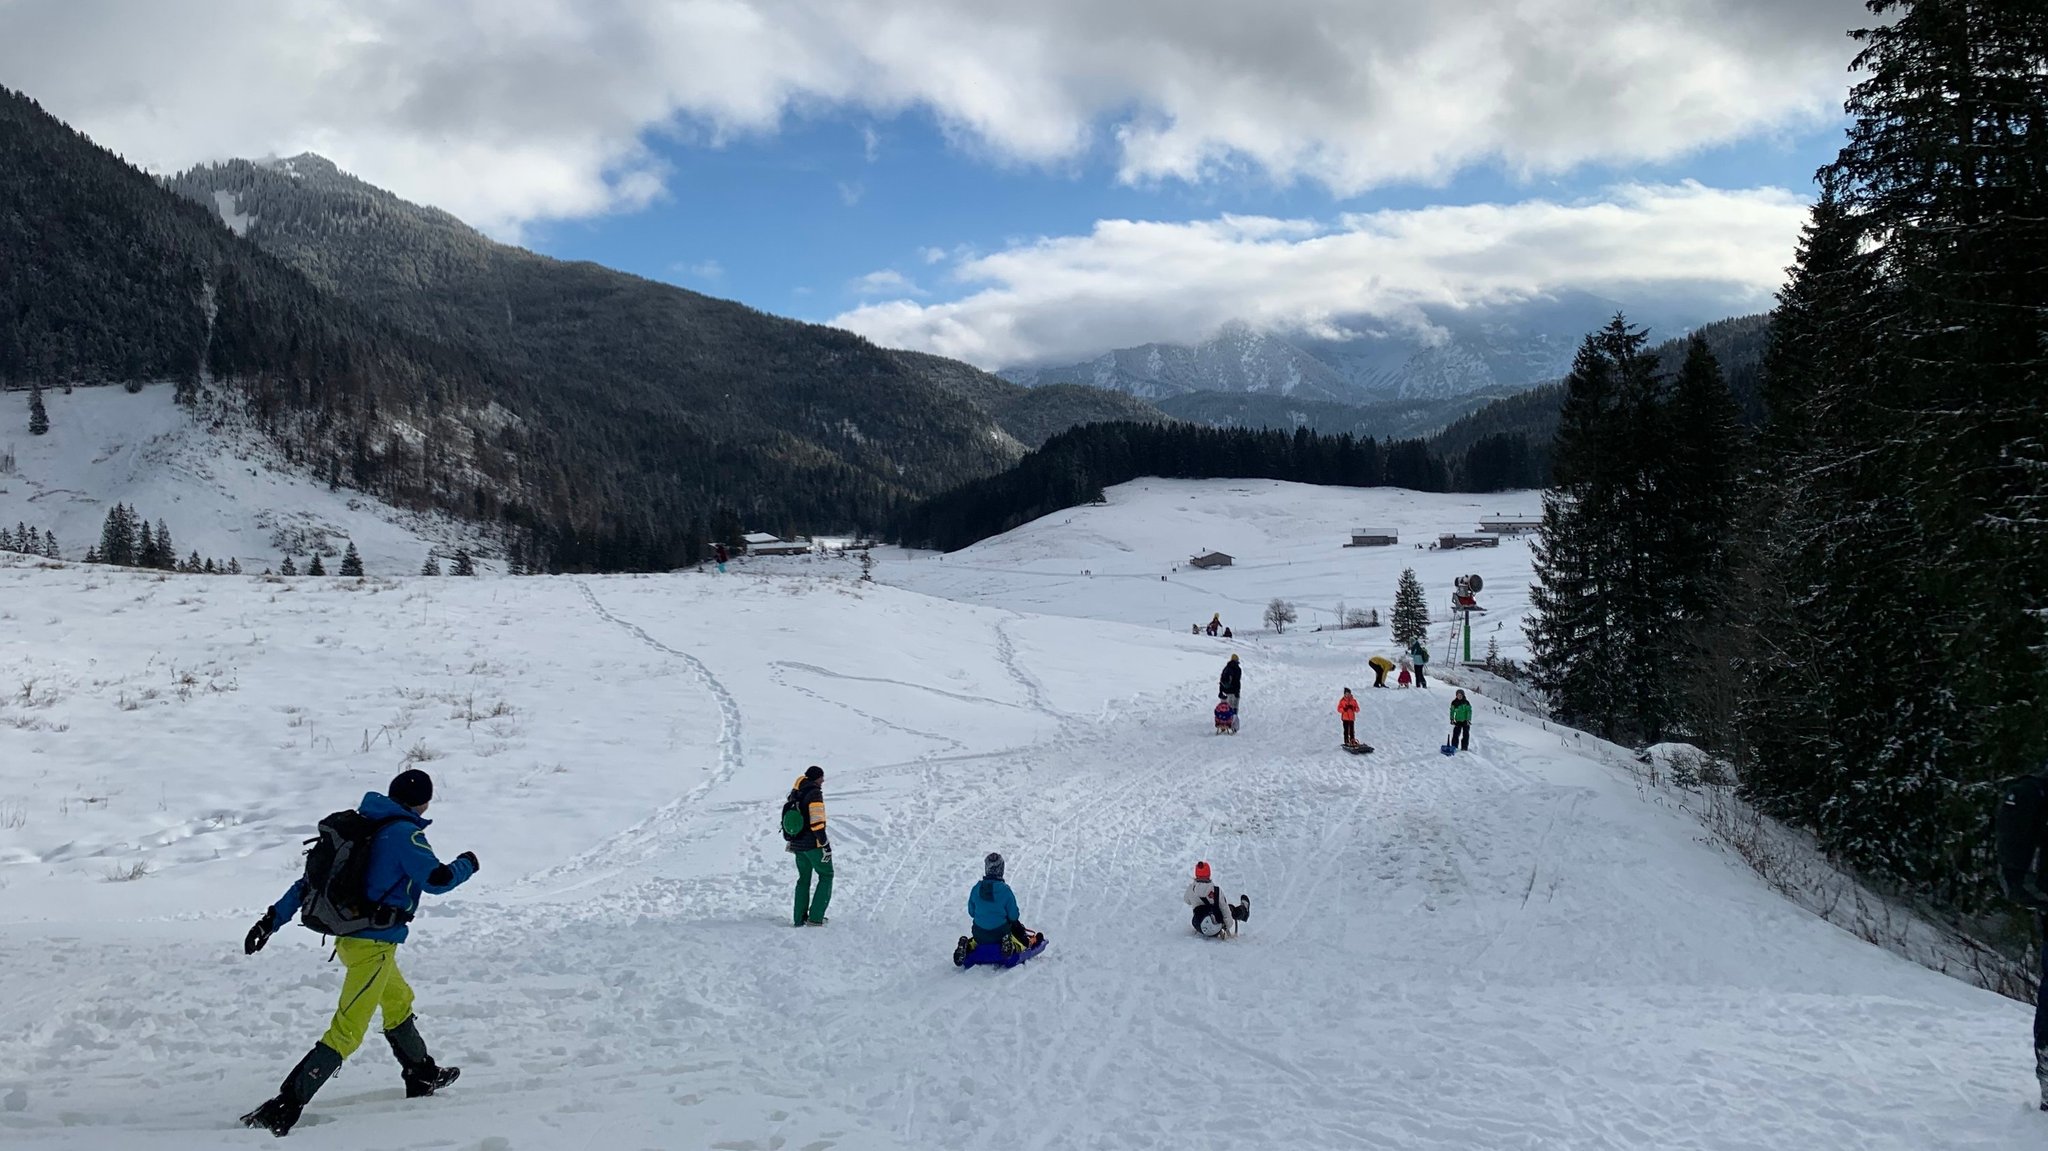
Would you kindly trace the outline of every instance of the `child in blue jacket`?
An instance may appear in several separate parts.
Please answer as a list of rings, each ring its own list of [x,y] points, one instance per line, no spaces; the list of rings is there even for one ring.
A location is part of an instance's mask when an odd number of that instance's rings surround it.
[[[966,908],[973,922],[972,937],[977,944],[996,944],[1008,951],[1029,949],[1039,937],[1021,924],[1015,895],[1004,880],[1004,860],[1000,854],[992,852],[985,856],[984,877],[970,889]]]

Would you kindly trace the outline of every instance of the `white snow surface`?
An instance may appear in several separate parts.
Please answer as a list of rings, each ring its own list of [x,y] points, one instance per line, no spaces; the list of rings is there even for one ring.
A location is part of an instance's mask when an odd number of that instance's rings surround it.
[[[1248,641],[1267,630],[1262,614],[1274,597],[1293,603],[1300,617],[1290,632],[1336,628],[1336,607],[1378,609],[1382,626],[1326,638],[1352,647],[1393,652],[1388,624],[1402,569],[1415,568],[1432,610],[1432,655],[1447,659],[1453,622],[1448,602],[1454,578],[1478,573],[1485,583],[1473,629],[1474,658],[1483,657],[1488,639],[1498,639],[1501,654],[1519,658],[1527,649],[1520,630],[1533,577],[1529,538],[1503,538],[1497,547],[1435,550],[1440,535],[1475,536],[1486,515],[1540,515],[1540,492],[1474,495],[1312,486],[1265,480],[1195,481],[1148,479],[1113,487],[1107,505],[1074,507],[952,554],[879,550],[875,578],[937,596],[994,606],[1162,627],[1183,632],[1215,616]],[[1352,528],[1364,522],[1397,530],[1399,545],[1347,548]],[[1189,567],[1190,557],[1212,551],[1230,554],[1232,566],[1205,570]]]
[[[0,392],[0,457],[14,456],[13,472],[0,472],[0,519],[11,531],[17,523],[56,533],[65,558],[80,559],[98,542],[107,510],[123,502],[153,523],[164,521],[181,558],[196,552],[225,564],[232,557],[251,573],[281,565],[285,552],[278,543],[295,544],[298,565],[306,564],[310,542],[325,540],[328,570],[352,539],[370,576],[417,573],[431,549],[449,556],[457,546],[477,547],[474,530],[444,517],[406,513],[349,489],[333,490],[283,463],[267,442],[232,425],[217,431],[175,403],[171,386],[155,383],[132,395],[119,387],[88,387],[44,392],[51,428],[43,437],[27,434],[28,393]]]
[[[884,555],[872,584],[840,560],[752,562],[725,576],[340,580],[182,577],[0,558],[0,1090],[0,1144],[12,1151],[271,1146],[237,1125],[325,1028],[341,975],[319,938],[293,926],[256,957],[241,954],[246,925],[289,884],[314,820],[382,785],[410,754],[437,778],[432,843],[482,857],[475,881],[427,904],[401,954],[430,1047],[465,1073],[442,1097],[410,1102],[375,1036],[311,1104],[292,1148],[1410,1148],[1833,1148],[2040,1147],[2048,1120],[2034,1110],[2027,1009],[1867,945],[1778,896],[1682,813],[1570,739],[1479,697],[1472,753],[1440,756],[1449,690],[1365,690],[1366,632],[1259,635],[1231,645],[1185,633],[1197,613],[1290,590],[1308,604],[1388,601],[1400,562],[1422,565],[1432,597],[1472,553],[1334,551],[1354,521],[1433,529],[1530,502],[1155,480],[943,560]],[[823,764],[838,874],[828,927],[790,927],[791,863],[774,831],[781,796],[807,763]],[[1052,938],[1047,953],[1016,971],[952,968],[967,893],[988,850],[1004,852],[1026,922]],[[1239,940],[1197,939],[1179,897],[1198,858],[1253,905]],[[1207,715],[1226,648],[1246,662],[1242,735],[1215,737]],[[1345,683],[1361,689],[1366,757],[1341,754],[1333,703]],[[1203,546],[1245,552],[1227,573],[1153,570]]]

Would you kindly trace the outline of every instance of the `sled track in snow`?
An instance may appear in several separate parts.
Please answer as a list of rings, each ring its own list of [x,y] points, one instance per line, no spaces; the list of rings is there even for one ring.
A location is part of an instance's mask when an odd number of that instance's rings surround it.
[[[561,864],[524,878],[522,885],[557,880],[598,869],[625,866],[646,860],[689,810],[694,809],[710,790],[731,780],[745,765],[742,737],[742,717],[736,699],[710,669],[695,656],[655,640],[644,629],[616,615],[606,608],[585,581],[577,580],[577,587],[599,618],[622,629],[653,650],[681,662],[715,702],[719,714],[718,763],[711,775],[682,795],[662,806],[647,818]]]

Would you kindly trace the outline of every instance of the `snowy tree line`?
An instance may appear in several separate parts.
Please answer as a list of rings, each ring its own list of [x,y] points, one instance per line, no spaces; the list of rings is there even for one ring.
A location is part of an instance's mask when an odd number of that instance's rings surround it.
[[[2048,396],[2048,82],[2048,43],[2039,14],[2026,6],[1875,0],[1871,10],[1891,22],[1860,33],[1848,142],[1828,168],[1771,326],[1762,384],[1765,424],[1746,446],[1705,363],[1689,362],[1674,386],[1642,363],[1640,334],[1620,321],[1588,340],[1572,373],[1555,445],[1530,631],[1535,678],[1564,716],[1626,741],[1681,737],[1714,748],[1736,766],[1744,793],[1768,812],[1811,830],[1835,858],[1936,906],[1970,916],[1993,907],[1987,823],[2001,779],[2042,767],[2048,746]]]
[[[116,504],[107,514],[98,543],[89,548],[85,558],[87,563],[100,563],[194,574],[241,574],[239,561],[232,558],[223,564],[211,558],[202,558],[195,549],[188,557],[180,558],[168,525],[161,518],[153,524],[125,504]]]
[[[37,527],[18,522],[14,529],[0,528],[0,551],[9,552],[52,559],[61,559],[55,532],[42,531]]]

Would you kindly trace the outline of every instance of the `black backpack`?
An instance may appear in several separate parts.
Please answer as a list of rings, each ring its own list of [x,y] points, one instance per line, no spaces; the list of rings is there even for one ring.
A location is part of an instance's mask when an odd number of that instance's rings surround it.
[[[1991,820],[1998,881],[2001,889],[2008,897],[2033,907],[2041,896],[2030,888],[2030,880],[2048,871],[2043,855],[2044,823],[2048,823],[2048,774],[2037,773],[2012,778],[2002,783],[1999,802]]]
[[[411,914],[372,898],[366,889],[372,842],[380,832],[398,817],[375,821],[352,809],[331,814],[318,822],[316,837],[307,840],[304,877],[305,890],[300,918],[303,925],[324,935],[340,937],[410,922]]]

